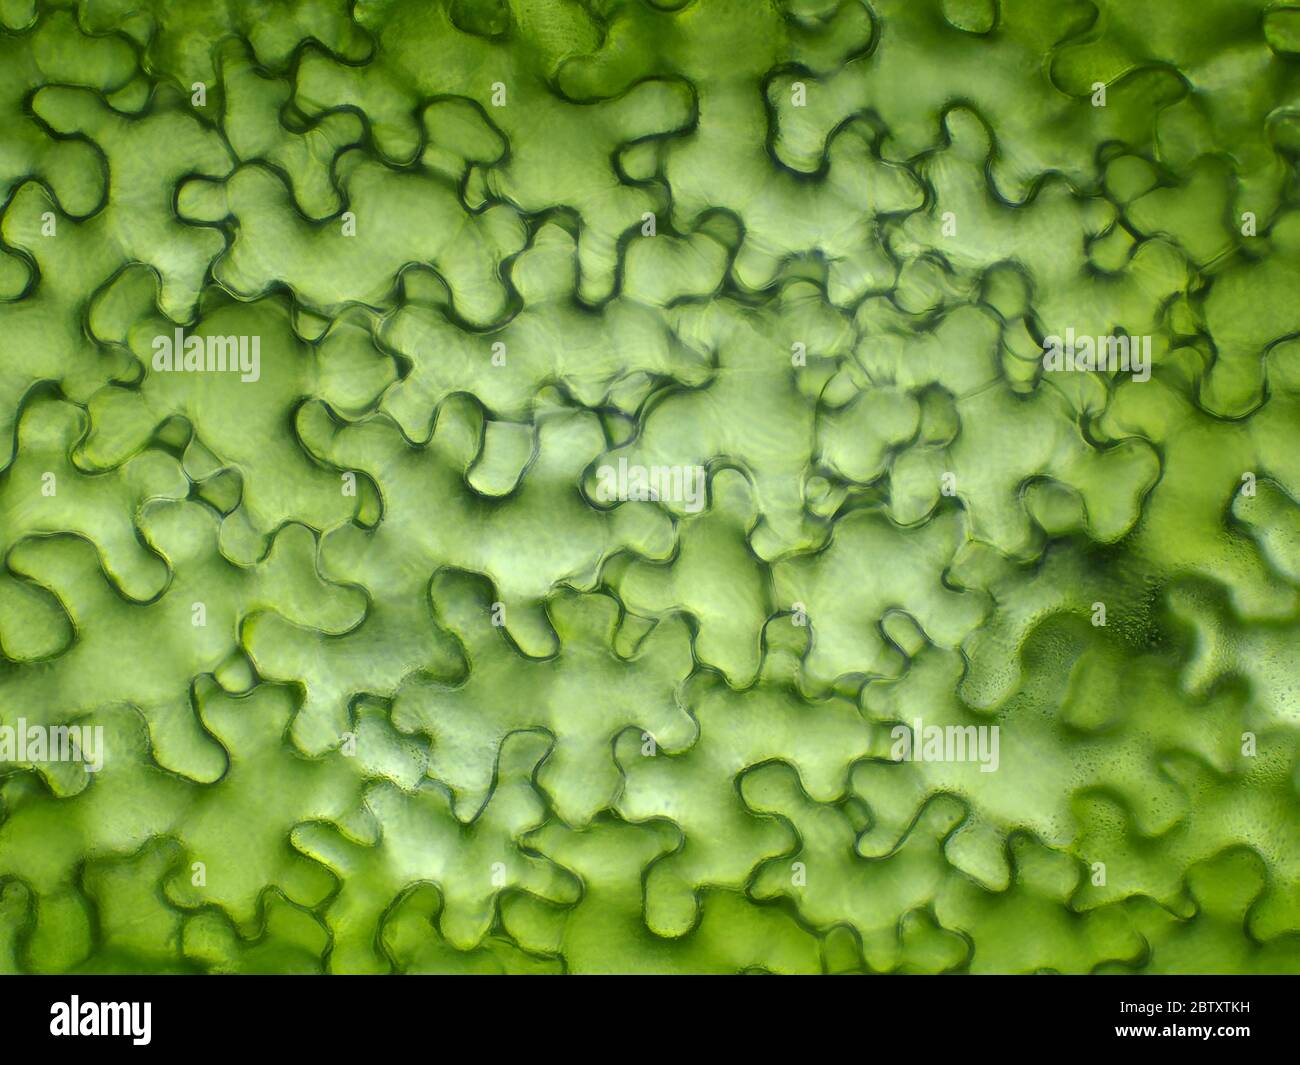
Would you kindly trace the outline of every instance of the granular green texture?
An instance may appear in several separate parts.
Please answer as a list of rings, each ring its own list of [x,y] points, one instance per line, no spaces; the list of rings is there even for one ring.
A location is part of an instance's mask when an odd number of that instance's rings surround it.
[[[1300,9],[1257,0],[0,0],[0,972],[971,972],[1298,972],[1300,964]]]

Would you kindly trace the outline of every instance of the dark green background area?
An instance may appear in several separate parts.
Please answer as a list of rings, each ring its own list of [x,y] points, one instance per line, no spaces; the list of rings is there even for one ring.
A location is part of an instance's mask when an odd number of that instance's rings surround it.
[[[449,0],[0,3],[0,727],[102,727],[105,763],[0,761],[0,972],[1300,972],[1300,193],[1300,9],[1249,0]],[[1043,342],[1065,335],[1151,337],[1152,373],[1044,371]],[[155,337],[259,337],[259,377],[155,369]],[[707,503],[600,499],[600,470],[620,463],[706,470]],[[999,729],[999,765],[897,759],[895,735],[915,724]]]

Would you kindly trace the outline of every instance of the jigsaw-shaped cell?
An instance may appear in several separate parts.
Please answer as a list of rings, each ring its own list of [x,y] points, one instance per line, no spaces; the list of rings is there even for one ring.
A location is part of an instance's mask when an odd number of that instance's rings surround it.
[[[700,467],[726,464],[738,467],[752,484],[759,518],[750,536],[751,547],[764,562],[822,539],[803,507],[803,477],[815,447],[816,395],[826,376],[793,361],[801,345],[807,355],[842,355],[852,339],[848,324],[806,283],[793,283],[783,291],[779,307],[788,313],[778,315],[775,308],[756,312],[732,300],[683,305],[670,312],[674,331],[684,345],[712,356],[716,366],[707,386],[688,390],[674,390],[643,410],[638,436],[602,456],[600,465],[615,469],[639,467],[646,471],[666,467],[684,480],[681,493],[660,493],[660,499],[679,515],[686,510],[686,478]],[[586,477],[588,498],[597,498],[599,467],[592,466]],[[618,498],[629,499],[632,481],[625,491],[620,482]]]
[[[1205,327],[1214,338],[1217,357],[1207,373],[1199,398],[1206,411],[1224,418],[1235,418],[1252,410],[1262,401],[1266,352],[1277,342],[1290,339],[1296,330],[1295,311],[1283,293],[1292,293],[1300,282],[1300,211],[1289,210],[1274,221],[1268,234],[1269,254],[1236,257],[1222,269],[1204,298],[1203,311]]]
[[[297,129],[284,125],[283,110],[294,90],[289,81],[265,76],[258,71],[246,45],[229,41],[221,50],[220,82],[223,95],[222,127],[239,161],[264,160],[286,175],[291,183],[296,207],[310,219],[319,221],[342,212],[342,203],[334,179],[334,162],[343,152],[362,143],[364,128],[362,118],[352,111],[338,111],[323,115]]]
[[[857,508],[836,521],[830,543],[820,553],[784,559],[773,566],[776,601],[812,628],[813,641],[804,663],[804,678],[813,689],[821,691],[841,678],[896,675],[900,666],[898,653],[877,625],[893,607],[908,611],[931,641],[941,647],[954,648],[982,623],[989,607],[983,593],[954,585],[948,573],[953,558],[966,537],[965,524],[959,512],[947,507],[919,527],[903,528],[878,511]]]
[[[1071,40],[1089,29],[1097,9],[1087,0],[1002,0],[990,28],[972,28],[948,17],[952,0],[876,0],[871,9],[885,28],[867,60],[845,65],[806,89],[806,110],[826,133],[867,104],[888,126],[880,148],[884,160],[909,160],[943,143],[942,116],[954,100],[970,100],[997,136],[999,150],[990,161],[989,180],[1006,200],[1022,201],[1045,172],[1057,170],[1080,188],[1097,182],[1093,165],[1098,150],[1110,141],[1145,146],[1154,138],[1155,114],[1187,93],[1176,71],[1158,64],[1123,71],[1099,70],[1084,83],[1058,86],[1045,59],[1060,42]],[[1092,104],[1097,82],[1106,86],[1105,107]],[[780,119],[792,115],[793,98],[787,93]]]
[[[217,179],[229,173],[234,162],[220,137],[183,110],[172,92],[160,93],[143,114],[129,115],[116,111],[90,89],[54,86],[41,89],[32,100],[32,110],[58,134],[86,138],[103,152],[108,176],[107,203],[88,222],[101,245],[100,256],[116,251],[111,271],[89,276],[82,284],[94,288],[108,281],[120,266],[136,261],[150,265],[160,276],[160,308],[173,321],[184,322],[193,316],[212,263],[226,244],[217,231],[186,226],[173,213],[177,185],[183,177]]]
[[[25,250],[25,257],[5,259],[15,265],[14,291],[2,293],[6,300],[0,303],[0,423],[0,468],[9,464],[15,440],[14,425],[24,403],[36,389],[53,382],[69,400],[81,403],[112,380],[131,380],[138,375],[125,351],[104,351],[86,336],[80,320],[97,284],[121,265],[119,255],[100,239],[98,218],[78,223],[61,214],[44,189],[30,182],[17,190],[0,216],[0,235],[6,245]]]
[[[1300,9],[1261,0],[775,0],[364,0],[0,1],[0,973],[1294,972],[1300,921],[1295,653],[1300,611],[1300,330],[1293,307],[1300,247]]]
[[[1300,468],[1292,449],[1280,444],[1293,436],[1294,417],[1300,408],[1292,394],[1280,388],[1255,418],[1229,421],[1209,414],[1194,402],[1186,385],[1174,379],[1167,382],[1156,378],[1143,384],[1128,382],[1097,421],[1097,433],[1110,440],[1138,437],[1149,440],[1161,455],[1160,482],[1144,501],[1142,519],[1135,529],[1130,550],[1148,566],[1165,575],[1196,575],[1222,584],[1229,592],[1235,610],[1246,619],[1263,620],[1294,616],[1297,589],[1279,580],[1264,560],[1239,529],[1225,522],[1225,516],[1246,484],[1261,477],[1273,477],[1294,496],[1300,489]]]
[[[99,858],[89,862],[81,877],[86,897],[94,908],[96,926],[100,933],[94,953],[77,968],[82,972],[186,972],[180,950],[183,915],[166,901],[159,887],[162,880],[183,858],[180,848],[173,840],[155,838],[134,854]]]
[[[583,310],[572,301],[574,238],[558,225],[548,222],[510,265],[511,277],[525,304],[506,326],[487,334],[467,332],[456,323],[441,292],[411,276],[407,282],[407,301],[380,326],[379,341],[410,363],[409,372],[385,394],[384,405],[411,439],[427,439],[436,412],[448,396],[469,391],[497,417],[527,421],[538,405],[539,395],[547,386],[558,387],[579,404],[592,408],[615,404],[631,416],[658,390],[704,383],[710,368],[704,355],[677,343],[668,323],[651,308],[623,296],[606,304],[598,313]]]
[[[1096,23],[1089,33],[1062,42],[1051,58],[1050,73],[1053,83],[1072,95],[1087,95],[1097,81],[1108,83],[1156,68],[1175,73],[1188,91],[1168,107],[1154,109],[1156,157],[1167,167],[1185,171],[1209,153],[1228,159],[1240,175],[1257,207],[1266,211],[1280,198],[1284,177],[1269,130],[1269,118],[1279,99],[1293,97],[1300,84],[1282,45],[1287,12],[1258,0],[1215,0],[1192,8],[1179,5],[1143,10],[1111,0],[1096,0]]]
[[[142,3],[119,0],[100,0],[79,4],[82,22],[96,34],[122,33],[136,42],[144,52],[144,64],[161,79],[188,89],[196,79],[211,88],[219,77],[217,54],[212,42],[236,36],[248,39],[261,65],[277,70],[285,68],[306,41],[350,62],[362,62],[371,55],[373,44],[367,33],[352,20],[350,6],[343,0],[319,0],[269,7],[255,0],[237,0],[215,7],[198,0],[146,0]]]
[[[937,254],[948,266],[967,276],[1008,261],[1022,266],[1032,285],[1032,304],[1040,341],[1073,330],[1075,335],[1093,337],[1121,333],[1136,338],[1152,336],[1152,360],[1158,366],[1166,346],[1165,306],[1188,287],[1192,273],[1186,252],[1167,241],[1154,238],[1140,242],[1113,270],[1098,270],[1092,261],[1091,244],[1115,229],[1118,211],[1110,201],[1098,195],[1083,196],[1059,177],[1048,175],[1025,202],[1009,203],[982,180],[992,148],[990,131],[975,113],[957,108],[944,117],[950,144],[916,164],[924,182],[935,191],[928,210],[906,216],[889,238],[891,250],[905,259]]]
[[[629,559],[608,565],[603,576],[627,609],[650,617],[685,610],[699,625],[694,647],[701,663],[717,667],[735,687],[748,687],[757,676],[760,662],[760,633],[773,609],[765,573],[748,549],[747,537],[758,516],[748,482],[734,470],[723,470],[715,475],[709,489],[712,497],[710,508],[680,523],[678,552],[666,563]]]
[[[503,975],[554,975],[563,972],[563,958],[531,955],[506,936],[489,935],[473,950],[459,950],[446,941],[438,931],[438,922],[442,912],[442,899],[436,888],[429,884],[420,884],[403,896],[384,921],[381,935],[385,953],[391,958],[398,972],[409,974]],[[500,904],[504,908],[507,900],[503,898]]]
[[[102,766],[93,773],[83,775],[83,786],[74,793],[53,792],[40,774],[24,767],[0,773],[0,884],[16,877],[39,899],[31,919],[20,935],[19,954],[24,971],[43,973],[67,972],[86,961],[95,951],[94,911],[80,884],[81,869],[88,860],[139,852],[150,840],[166,834],[190,802],[192,785],[155,764],[143,721],[133,709],[115,705],[81,717],[79,727],[102,728]],[[8,678],[4,680],[5,696],[9,694]],[[120,659],[111,668],[120,672]]]
[[[1089,973],[1107,964],[1135,962],[1142,956],[1146,944],[1118,905],[1080,914],[1066,904],[1084,872],[1072,857],[1049,849],[1031,837],[1020,833],[1007,842],[1007,850],[1013,873],[1010,887],[994,893],[963,877],[950,878],[933,911],[943,927],[964,933],[975,943],[969,969],[970,973]]]
[[[1054,615],[1069,615],[1098,625],[1119,623],[1136,645],[1150,633],[1152,606],[1143,589],[1124,579],[1123,574],[1097,564],[1087,542],[1049,542],[1041,557],[1031,563],[1012,560],[984,544],[973,543],[962,548],[952,563],[952,578],[963,586],[987,594],[994,605],[979,627],[966,634],[960,646],[969,664],[957,692],[966,703],[977,710],[990,710],[1002,704],[1019,685],[1023,668],[1019,650],[1037,626]]]
[[[0,653],[11,662],[33,662],[53,657],[70,647],[75,632],[72,622],[55,596],[39,584],[12,572],[4,572],[0,577]]]
[[[656,862],[646,876],[646,922],[660,935],[681,935],[699,919],[700,890],[710,888],[742,889],[761,862],[790,849],[790,833],[768,819],[756,819],[740,800],[734,781],[750,768],[783,757],[797,766],[802,786],[820,802],[834,802],[844,797],[850,764],[874,750],[872,733],[853,701],[834,695],[808,703],[797,689],[794,640],[773,628],[788,624],[782,619],[771,622],[763,675],[754,687],[739,693],[706,674],[693,681],[687,695],[701,734],[689,751],[679,754],[660,749],[655,737],[624,734],[614,748],[626,780],[616,808],[626,819],[639,822],[666,820],[677,826],[685,836],[682,848]]]
[[[756,11],[727,3],[709,3],[647,18],[626,7],[616,15],[624,32],[608,36],[600,52],[567,60],[561,72],[561,84],[573,93],[632,80],[632,42],[666,32],[681,34],[692,43],[675,65],[698,89],[698,115],[692,136],[665,140],[662,174],[672,192],[672,214],[677,230],[688,230],[719,211],[741,220],[745,232],[730,273],[742,287],[759,291],[774,283],[788,259],[800,255],[823,263],[828,296],[838,306],[850,304],[868,290],[888,286],[895,272],[875,230],[880,216],[919,208],[923,192],[907,169],[880,161],[871,126],[844,121],[831,139],[825,136],[793,167],[784,153],[784,128],[770,129],[774,95],[801,101],[809,90],[810,72],[829,71],[866,50],[873,36],[873,18],[865,5],[838,3],[822,17],[800,19],[771,7]],[[771,75],[782,68],[796,70],[797,87]],[[748,46],[739,54],[726,41],[741,33]]]
[[[829,472],[848,481],[864,484],[874,481],[887,470],[894,450],[911,441],[921,426],[921,405],[910,393],[881,385],[874,388],[855,389],[848,402],[828,410],[819,418],[818,434],[821,451],[820,460]]]
[[[895,848],[928,796],[939,793],[957,796],[969,805],[969,818],[944,848],[952,865],[991,890],[1005,890],[1010,879],[1001,843],[1015,831],[1029,831],[1046,845],[1059,848],[1077,846],[1081,855],[1096,854],[1079,842],[1087,832],[1080,823],[1077,796],[1101,794],[1124,804],[1133,832],[1145,840],[1199,828],[1198,806],[1167,770],[1169,758],[1194,757],[1228,774],[1239,771],[1242,730],[1266,725],[1234,697],[1224,694],[1189,713],[1164,656],[1125,648],[1126,639],[1063,618],[1039,625],[1019,652],[1025,671],[1017,691],[992,714],[976,713],[956,696],[964,664],[958,655],[927,648],[915,656],[901,678],[869,682],[862,696],[868,714],[889,737],[889,756],[862,762],[854,768],[851,786],[872,811],[872,825],[859,841],[863,853],[876,857]]]
[[[701,893],[698,920],[680,934],[669,938],[650,930],[642,917],[644,871],[674,847],[681,835],[662,820],[636,826],[614,819],[599,821],[585,832],[572,832],[553,822],[528,836],[529,845],[576,874],[584,884],[581,898],[567,915],[559,945],[571,974],[625,973],[629,956],[638,958],[637,971],[666,974],[761,972],[784,974],[816,973],[820,969],[819,941],[787,913],[772,907],[754,907],[739,892],[707,889]]]
[[[537,774],[537,784],[566,823],[581,827],[614,801],[622,782],[610,750],[616,738],[626,730],[652,737],[668,751],[684,749],[696,736],[696,725],[680,701],[679,688],[692,669],[689,635],[681,620],[664,620],[644,638],[629,659],[612,649],[620,607],[605,595],[558,594],[546,603],[546,611],[559,636],[559,652],[543,661],[525,658],[506,640],[504,629],[493,624],[493,604],[485,594],[450,574],[435,579],[433,597],[441,622],[458,637],[466,663],[464,679],[454,684],[416,675],[398,691],[393,707],[393,722],[400,730],[428,735],[432,749],[428,774],[451,789],[455,814],[465,822],[473,818],[490,795],[502,743],[513,731],[539,728],[555,738],[555,748]]]
[[[754,769],[742,776],[739,789],[747,805],[757,813],[780,817],[791,825],[797,844],[783,856],[768,861],[755,873],[750,890],[756,899],[788,898],[804,920],[818,929],[844,922],[860,933],[865,961],[875,971],[891,971],[902,962],[901,922],[904,915],[931,903],[946,884],[948,867],[942,852],[943,839],[960,823],[965,813],[957,800],[941,795],[928,804],[897,849],[886,857],[867,860],[855,851],[855,838],[863,827],[863,809],[853,804],[822,804],[810,799],[799,787],[794,771],[787,765],[776,763]]]
[[[329,932],[314,913],[288,901],[280,891],[271,887],[262,900],[263,921],[258,933],[250,938],[241,936],[228,917],[220,909],[204,909],[186,918],[182,931],[182,948],[187,960],[207,973],[221,974],[315,975],[324,972],[324,957],[329,947]]]
[[[354,479],[370,478],[382,494],[383,520],[370,529],[356,523],[335,529],[321,541],[321,570],[329,579],[364,586],[373,600],[364,622],[340,638],[303,634],[270,614],[249,624],[247,645],[261,675],[302,684],[306,698],[293,730],[302,749],[317,752],[331,748],[345,727],[344,710],[353,696],[365,691],[391,696],[405,677],[421,671],[450,682],[460,675],[461,658],[453,642],[435,623],[429,604],[429,580],[435,571],[449,566],[485,574],[496,587],[499,623],[526,653],[541,657],[553,651],[556,637],[541,605],[557,582],[591,586],[602,559],[618,547],[635,547],[651,558],[667,553],[668,518],[645,508],[604,515],[587,507],[572,487],[602,439],[592,418],[567,414],[545,420],[539,430],[539,452],[521,490],[501,499],[483,499],[468,489],[465,480],[481,441],[481,413],[469,404],[444,404],[429,444],[414,448],[385,417],[341,426],[320,405],[308,404],[299,411],[299,432],[309,448]],[[567,508],[555,505],[567,496]]]
[[[121,295],[126,305],[115,312],[106,307],[97,322],[107,338],[127,347],[146,369],[143,382],[132,388],[110,386],[93,395],[89,404],[91,431],[77,454],[88,467],[103,469],[118,466],[170,419],[183,419],[188,428],[186,460],[191,476],[200,481],[224,470],[239,476],[238,507],[222,506],[221,551],[233,560],[249,566],[265,556],[276,529],[296,520],[316,529],[328,529],[355,517],[363,500],[353,488],[305,454],[292,422],[305,394],[320,388],[327,396],[357,400],[372,388],[377,396],[388,379],[385,357],[376,353],[373,360],[345,351],[344,324],[327,334],[318,347],[307,347],[293,333],[287,307],[277,298],[243,305],[213,292],[196,324],[178,329],[141,303],[148,296],[142,287]],[[212,458],[198,463],[194,441]]]
[[[363,789],[361,765],[337,751],[321,758],[308,758],[295,749],[287,734],[293,710],[293,694],[282,686],[262,685],[246,695],[230,696],[206,679],[196,684],[195,701],[205,726],[226,751],[229,767],[218,781],[197,787],[172,829],[184,848],[184,865],[165,880],[166,898],[183,909],[218,906],[245,938],[257,931],[261,895],[270,884],[279,887],[289,901],[313,908],[329,897],[333,882],[326,871],[286,846],[293,828],[304,821],[329,820],[347,824],[355,834],[375,830],[367,815],[351,818]]]
[[[360,589],[339,587],[322,580],[315,569],[316,539],[302,524],[281,527],[264,559],[247,569],[230,564],[218,550],[218,521],[210,510],[187,503],[150,503],[141,512],[140,529],[146,539],[162,556],[173,572],[165,598],[175,599],[181,614],[189,614],[191,627],[224,629],[227,637],[236,631],[239,616],[272,609],[293,623],[337,636],[355,626],[364,617],[365,597]],[[201,618],[196,618],[195,602],[204,605]],[[177,624],[183,619],[178,615],[172,621]]]
[[[1262,895],[1267,881],[1267,867],[1257,854],[1245,847],[1228,849],[1188,869],[1187,889],[1195,910],[1190,917],[1172,913],[1146,898],[1134,898],[1126,904],[1127,914],[1147,946],[1141,971],[1160,974],[1195,973],[1248,973],[1271,974],[1300,972],[1300,932],[1292,932],[1261,942],[1249,933],[1251,911]],[[1115,964],[1106,969],[1118,972],[1127,970]]]
[[[1162,758],[1161,770],[1188,795],[1189,815],[1168,830],[1153,836],[1141,831],[1128,807],[1103,793],[1082,793],[1075,803],[1080,832],[1072,851],[1087,864],[1089,876],[1080,882],[1072,900],[1073,908],[1089,911],[1139,896],[1152,899],[1183,920],[1192,916],[1196,908],[1186,889],[1186,870],[1237,844],[1251,848],[1279,874],[1279,885],[1264,892],[1252,910],[1252,921],[1264,939],[1296,931],[1294,921],[1284,917],[1293,901],[1291,854],[1277,852],[1276,842],[1254,828],[1256,817],[1276,816],[1284,797],[1266,781],[1266,773],[1295,752],[1294,744],[1277,731],[1263,734],[1256,755],[1263,765],[1244,765],[1230,773],[1216,773],[1198,759],[1175,753]],[[1227,798],[1244,778],[1256,783],[1247,804],[1230,805]]]
[[[2,542],[7,553],[25,539],[65,534],[91,544],[109,578],[125,596],[138,602],[151,600],[163,590],[167,577],[166,565],[140,542],[134,519],[147,499],[183,499],[189,486],[175,458],[158,450],[144,451],[110,472],[96,475],[75,462],[74,446],[86,433],[87,423],[84,410],[48,395],[36,395],[23,407],[17,430],[17,453],[0,486],[0,507],[7,517]]]
[[[594,415],[558,409],[538,419],[536,456],[517,491],[499,499],[481,498],[469,488],[465,479],[482,445],[482,410],[458,399],[441,406],[429,441],[413,446],[385,416],[345,425],[337,424],[319,404],[307,404],[299,411],[298,430],[307,448],[334,467],[368,477],[377,486],[384,504],[383,519],[372,530],[355,523],[332,530],[322,542],[322,565],[336,575],[377,591],[399,582],[422,597],[433,571],[446,566],[481,573],[492,581],[506,610],[503,626],[527,653],[543,656],[554,647],[554,634],[541,613],[540,603],[559,582],[586,589],[594,584],[600,563],[617,549],[630,547],[651,558],[664,557],[671,549],[671,521],[659,508],[617,507],[603,512],[589,506],[575,487],[604,447],[604,436]]]
[[[429,264],[446,280],[457,317],[481,329],[497,323],[508,310],[508,293],[500,278],[501,263],[523,246],[524,229],[516,213],[503,206],[492,206],[479,215],[466,212],[449,180],[420,172],[392,170],[355,149],[342,154],[335,163],[338,185],[347,210],[337,219],[315,221],[297,216],[280,175],[262,163],[241,165],[225,183],[222,196],[196,178],[178,191],[181,216],[197,222],[215,223],[231,216],[239,228],[237,238],[215,266],[215,278],[239,297],[250,300],[285,285],[306,305],[326,315],[337,314],[352,302],[383,308],[392,305],[398,273],[409,263]]]
[[[446,789],[428,780],[409,792],[387,781],[375,781],[365,790],[364,811],[378,826],[377,840],[367,845],[320,821],[298,825],[292,834],[294,849],[333,873],[340,883],[323,911],[332,936],[330,969],[337,972],[388,971],[389,959],[376,953],[391,902],[419,884],[431,883],[440,890],[444,904],[436,922],[441,937],[457,950],[470,951],[482,944],[497,918],[498,901],[513,892],[523,892],[557,903],[572,904],[579,896],[579,884],[569,872],[519,844],[522,836],[547,821],[547,809],[529,779],[550,748],[549,740],[534,732],[517,732],[504,743],[491,797],[467,827],[454,816]]]
[[[1107,170],[1125,165],[1150,171],[1151,187],[1130,199],[1125,208],[1125,215],[1141,234],[1168,236],[1187,251],[1191,259],[1203,268],[1212,266],[1217,260],[1232,250],[1238,243],[1236,228],[1226,224],[1230,216],[1234,176],[1228,164],[1218,156],[1200,158],[1176,184],[1158,184],[1154,169],[1141,158],[1123,157],[1111,161]],[[1118,180],[1116,192],[1123,194],[1124,187]]]
[[[1053,387],[1045,387],[1028,396],[1018,396],[1008,388],[992,386],[953,401],[960,428],[954,439],[943,447],[910,449],[897,456],[890,471],[892,517],[901,524],[912,525],[925,518],[947,495],[961,499],[969,516],[971,536],[1014,557],[1035,557],[1044,548],[1043,532],[1026,505],[1025,487],[1044,481],[1054,482],[1077,496],[1089,538],[1098,543],[1114,543],[1133,529],[1141,515],[1141,502],[1161,475],[1158,454],[1145,441],[1124,439],[1103,450],[1094,445],[1077,424],[1070,399]],[[1014,439],[1007,436],[1004,426],[1014,423],[1019,427]]]
[[[222,770],[222,753],[200,726],[192,704],[191,679],[212,672],[240,691],[251,682],[240,645],[241,620],[273,607],[296,622],[342,632],[360,619],[364,601],[357,591],[324,585],[314,570],[315,540],[300,526],[285,528],[261,564],[246,570],[227,562],[217,550],[217,523],[212,513],[198,504],[155,500],[142,507],[136,534],[157,553],[148,557],[163,569],[158,588],[134,603],[115,590],[111,568],[106,577],[85,534],[24,540],[9,553],[9,567],[31,583],[49,590],[67,615],[77,638],[57,657],[40,668],[16,671],[7,683],[16,706],[32,705],[34,717],[56,721],[116,700],[134,704],[148,720],[156,757],[169,768],[198,780],[215,780]],[[122,661],[149,661],[152,667],[142,676],[115,668]],[[84,675],[98,678],[89,692],[77,683]]]
[[[1252,704],[1264,722],[1294,721],[1300,715],[1288,653],[1296,637],[1294,626],[1245,621],[1234,617],[1219,588],[1204,582],[1174,583],[1165,596],[1171,616],[1171,627],[1185,626],[1191,636],[1189,649],[1182,664],[1180,683],[1187,697],[1201,700],[1221,688],[1225,680],[1242,676],[1249,681]]]
[[[643,215],[663,209],[663,195],[642,183],[626,181],[615,166],[619,150],[626,145],[682,132],[692,123],[694,103],[690,85],[663,74],[600,96],[583,93],[568,98],[554,93],[551,82],[562,59],[597,48],[601,32],[593,18],[582,8],[549,6],[544,17],[537,13],[521,16],[530,33],[481,36],[456,23],[455,7],[437,6],[418,19],[396,17],[382,4],[360,10],[359,21],[377,36],[380,61],[366,66],[345,65],[309,52],[298,66],[295,102],[309,115],[355,102],[369,118],[377,146],[387,159],[406,164],[419,155],[427,142],[438,145],[439,129],[421,124],[418,105],[433,98],[460,97],[478,104],[509,147],[508,157],[472,161],[493,164],[468,173],[466,193],[476,210],[484,198],[514,204],[523,212],[538,213],[558,207],[580,213],[583,223],[578,247],[579,295],[588,303],[600,303],[614,294],[622,238],[643,225]],[[444,57],[438,65],[426,62],[429,53]],[[553,149],[558,142],[567,146],[562,154]]]
[[[81,86],[106,95],[129,81],[134,73],[134,58],[127,42],[118,38],[92,36],[82,32],[70,11],[56,11],[46,14],[29,34],[0,34],[0,141],[6,148],[0,156],[0,203],[6,202],[16,187],[34,176],[48,188],[63,212],[83,218],[102,204],[109,174],[94,146],[78,139],[52,138],[25,106],[32,93],[47,85]]]

